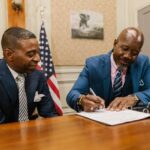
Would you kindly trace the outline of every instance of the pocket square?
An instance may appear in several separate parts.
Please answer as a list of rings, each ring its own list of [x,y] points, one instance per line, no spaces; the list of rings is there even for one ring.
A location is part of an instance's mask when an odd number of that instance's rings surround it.
[[[36,91],[34,99],[34,102],[38,102],[41,101],[42,97],[46,96],[43,94],[39,94],[38,91]]]
[[[144,86],[144,83],[142,79],[139,81],[139,86]]]

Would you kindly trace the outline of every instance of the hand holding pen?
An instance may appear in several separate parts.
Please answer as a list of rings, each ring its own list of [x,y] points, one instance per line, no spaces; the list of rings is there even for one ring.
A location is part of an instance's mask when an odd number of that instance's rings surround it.
[[[84,96],[82,100],[82,104],[84,111],[89,112],[93,112],[97,110],[98,109],[104,108],[105,107],[104,102],[104,100],[98,96],[96,96],[96,95],[92,89],[90,87],[90,92],[92,95],[89,94]]]
[[[98,102],[100,105],[98,109],[106,108],[105,107],[105,105],[104,100],[96,95],[92,88],[90,88],[90,93],[94,96],[98,97],[99,102]]]

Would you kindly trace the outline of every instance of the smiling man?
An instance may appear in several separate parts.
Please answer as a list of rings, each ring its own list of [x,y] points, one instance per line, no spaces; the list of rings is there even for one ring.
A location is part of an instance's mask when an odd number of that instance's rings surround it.
[[[70,106],[77,111],[82,111],[80,110],[89,111],[95,111],[96,109],[105,107],[109,110],[122,110],[131,107],[135,107],[142,104],[143,107],[147,105],[150,100],[150,68],[149,57],[139,54],[141,50],[144,41],[144,37],[142,32],[138,29],[133,27],[128,27],[119,34],[118,38],[114,40],[114,45],[112,50],[107,54],[102,55],[93,57],[87,59],[85,66],[67,97],[67,101]],[[95,96],[90,94],[90,87],[95,92]]]
[[[0,123],[19,121],[19,122],[24,121],[30,120],[36,118],[37,115],[33,115],[36,107],[39,115],[43,117],[52,117],[58,115],[55,109],[54,104],[52,99],[47,85],[46,80],[42,72],[36,70],[37,63],[40,61],[39,50],[39,45],[35,35],[31,32],[25,29],[18,27],[11,27],[5,31],[2,37],[1,43],[3,51],[4,58],[0,60]]]

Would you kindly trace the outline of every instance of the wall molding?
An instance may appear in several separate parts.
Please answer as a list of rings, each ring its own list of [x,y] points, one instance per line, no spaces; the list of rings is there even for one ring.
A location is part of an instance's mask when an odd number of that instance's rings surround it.
[[[71,83],[75,82],[77,77],[82,70],[83,66],[74,66],[70,67],[72,66],[65,67],[67,66],[63,67],[65,66],[57,67],[59,66],[55,67],[55,69],[57,77],[58,83],[64,83],[62,84],[67,83]]]
[[[75,79],[70,80],[72,79],[70,79],[66,80],[68,79],[63,79],[61,80],[56,80],[58,81],[58,85],[59,84],[72,83],[73,83],[77,80]]]
[[[68,106],[66,101],[66,97],[68,93],[74,84],[77,79],[77,78],[83,67],[84,66],[55,66],[56,76],[57,74],[57,79],[60,91],[61,101],[62,106],[64,114],[65,115],[71,114],[76,112]]]
[[[77,73],[81,72],[81,71],[83,67],[84,66],[55,66],[55,70],[57,74],[64,74]]]

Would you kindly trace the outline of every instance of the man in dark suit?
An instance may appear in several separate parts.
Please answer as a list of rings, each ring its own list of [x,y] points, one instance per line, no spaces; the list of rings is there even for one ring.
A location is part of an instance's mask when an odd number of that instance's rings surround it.
[[[0,60],[0,123],[12,122],[19,121],[24,121],[33,119],[36,117],[34,114],[36,107],[39,115],[43,117],[49,117],[58,116],[58,115],[54,106],[54,103],[51,97],[47,84],[46,80],[42,72],[36,70],[36,65],[40,60],[39,51],[39,47],[38,42],[35,35],[31,32],[25,29],[18,27],[11,27],[5,31],[2,37],[1,43],[3,51],[4,58]],[[19,86],[17,82],[19,78],[17,77],[20,75],[26,80],[23,82],[24,88],[25,93],[20,96]],[[20,97],[25,97],[26,103],[23,103],[23,106],[20,106]],[[24,120],[20,118],[19,119],[21,110],[26,115]],[[27,110],[24,110],[24,107],[27,107]]]
[[[149,57],[139,54],[144,41],[143,33],[137,28],[130,27],[123,30],[120,34],[116,40],[115,38],[113,49],[107,54],[102,55],[93,57],[87,59],[85,66],[67,97],[67,102],[71,107],[77,111],[83,110],[86,111],[95,111],[96,109],[105,107],[109,110],[122,110],[130,107],[135,106],[141,105],[146,106],[150,100],[150,68]],[[115,81],[116,83],[116,78],[119,67],[121,71],[120,81],[117,86],[121,83],[121,87],[119,88],[120,92],[118,96],[114,96],[116,91],[114,87],[116,86]],[[92,88],[96,95],[90,95],[90,88]]]

